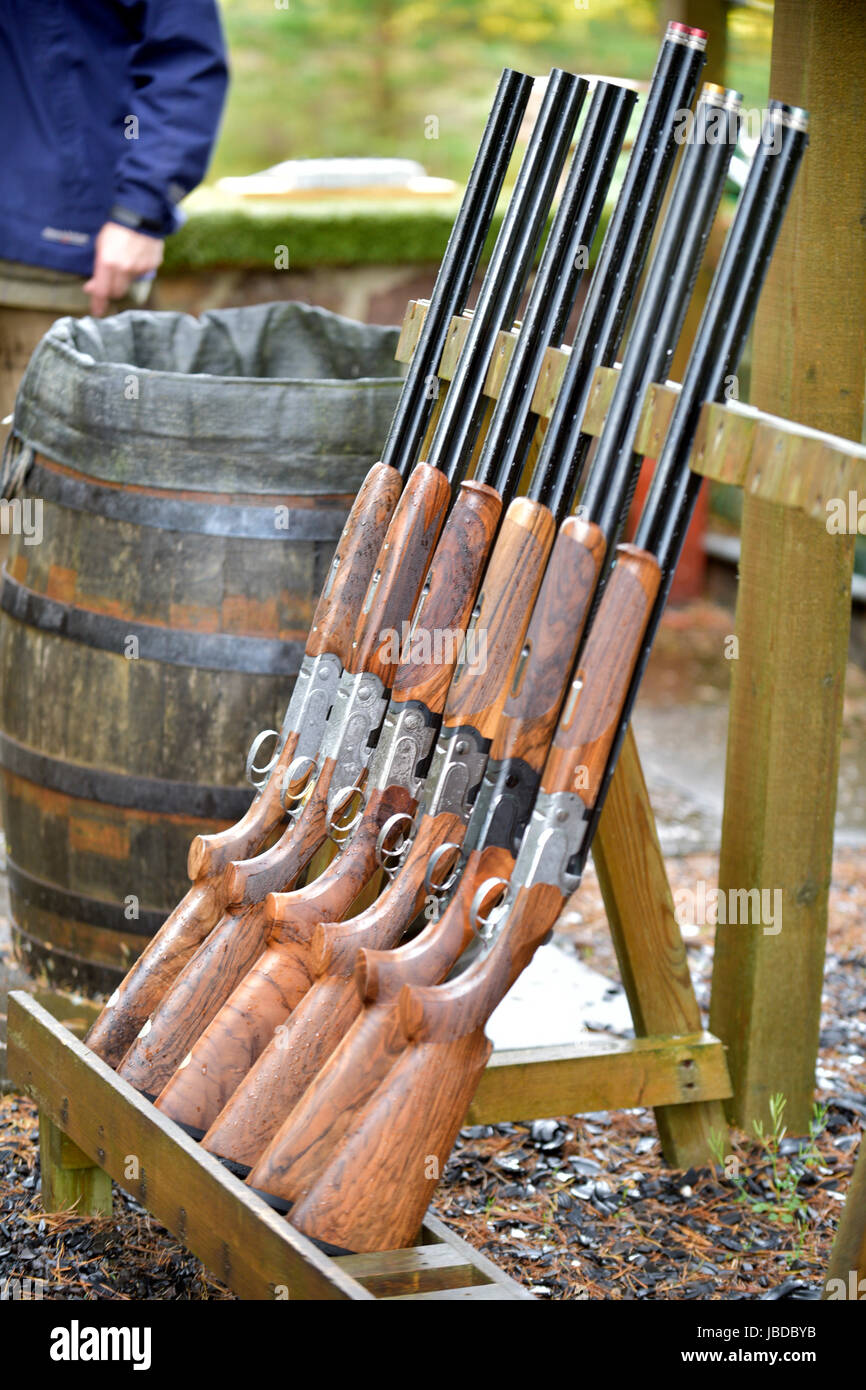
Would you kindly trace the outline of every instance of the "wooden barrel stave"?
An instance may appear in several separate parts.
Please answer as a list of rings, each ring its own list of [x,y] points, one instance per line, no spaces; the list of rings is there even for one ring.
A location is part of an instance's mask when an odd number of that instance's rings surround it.
[[[91,993],[111,989],[187,887],[186,858],[190,840],[236,821],[253,794],[242,779],[246,748],[259,728],[280,726],[315,604],[352,496],[232,494],[114,486],[38,455],[19,496],[41,504],[42,534],[39,545],[14,536],[0,594],[0,668],[5,673],[0,708],[0,776],[16,951],[33,973],[46,975],[55,986]]]

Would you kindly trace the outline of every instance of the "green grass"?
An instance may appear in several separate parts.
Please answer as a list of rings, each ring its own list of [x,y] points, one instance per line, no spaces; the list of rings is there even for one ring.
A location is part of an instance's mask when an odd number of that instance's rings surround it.
[[[444,251],[459,200],[440,200],[421,206],[404,200],[309,200],[297,204],[225,201],[209,193],[187,200],[187,225],[166,244],[165,267],[169,270],[206,268],[221,265],[274,269],[278,247],[287,246],[290,269],[301,269],[316,265],[437,263]]]

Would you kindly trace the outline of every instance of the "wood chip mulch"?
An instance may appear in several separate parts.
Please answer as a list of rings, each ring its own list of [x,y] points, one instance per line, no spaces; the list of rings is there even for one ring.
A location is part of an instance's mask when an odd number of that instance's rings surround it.
[[[545,1300],[798,1299],[818,1296],[866,1114],[866,888],[860,852],[838,853],[832,891],[817,1093],[819,1112],[813,1140],[786,1137],[773,1146],[741,1133],[723,1147],[724,1166],[676,1173],[664,1166],[652,1111],[613,1112],[463,1130],[438,1191],[434,1208],[451,1227]],[[41,1210],[36,1113],[30,1101],[11,1095],[0,1098],[0,1299],[11,1296],[8,1280],[40,1279],[44,1299],[219,1299],[233,1296],[130,1197],[116,1188],[114,1218],[83,1222],[72,1213],[47,1217]],[[573,948],[612,979],[618,978],[609,939],[588,878],[579,916],[567,924]],[[713,929],[701,928],[688,939],[690,961],[701,1005],[708,1003]],[[712,856],[669,861],[673,887],[714,876]]]

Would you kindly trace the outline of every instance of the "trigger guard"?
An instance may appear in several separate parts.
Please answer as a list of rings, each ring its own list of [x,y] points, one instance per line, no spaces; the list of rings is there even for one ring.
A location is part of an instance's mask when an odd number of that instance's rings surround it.
[[[461,846],[453,842],[446,842],[435,849],[429,858],[425,872],[424,885],[426,892],[435,897],[440,897],[449,891],[454,885],[463,866],[464,858],[461,851]],[[457,859],[449,876],[440,883],[433,883],[432,878],[432,872],[446,853],[454,850],[458,851]]]
[[[365,804],[362,788],[356,786],[341,788],[330,800],[328,819],[328,835],[336,844],[343,844],[350,836],[362,818]],[[340,804],[349,805],[356,794],[362,798],[359,808],[351,821],[344,825],[336,825],[335,821],[340,812]]]
[[[283,777],[280,792],[280,802],[287,814],[291,815],[295,813],[302,802],[311,782],[311,778],[317,767],[316,760],[308,755],[303,755],[295,759],[286,770]],[[303,784],[298,792],[289,792],[290,784],[299,778],[303,769],[306,773]]]
[[[499,877],[492,877],[483,881],[479,886],[472,899],[469,910],[469,918],[472,928],[481,939],[486,941],[491,938],[498,919],[491,919],[491,915],[481,917],[481,908],[484,901],[494,887],[501,886],[507,890],[509,881]],[[502,899],[490,909],[490,914],[498,912],[501,917],[504,901]]]
[[[410,842],[408,834],[397,848],[388,850],[385,846],[385,841],[388,835],[402,823],[407,823],[410,829],[414,827],[414,821],[411,816],[404,812],[394,814],[385,821],[380,830],[376,842],[376,860],[380,867],[391,877],[395,874]],[[392,865],[390,861],[395,861]]]
[[[273,769],[279,759],[279,746],[275,751],[269,762],[261,768],[255,767],[255,759],[262,745],[270,737],[280,740],[280,731],[272,729],[264,729],[254,739],[247,754],[245,766],[245,775],[248,782],[257,790],[261,790],[265,780]]]

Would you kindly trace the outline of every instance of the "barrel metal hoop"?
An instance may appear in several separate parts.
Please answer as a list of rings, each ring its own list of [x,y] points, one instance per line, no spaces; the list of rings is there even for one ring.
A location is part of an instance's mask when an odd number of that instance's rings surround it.
[[[124,916],[124,906],[122,902],[113,903],[106,900],[88,897],[43,881],[34,877],[7,858],[7,868],[11,892],[19,897],[27,905],[69,920],[138,937],[150,938],[160,928],[169,912],[139,908],[137,918],[129,920]]]
[[[112,617],[49,598],[19,583],[4,571],[0,608],[18,621],[94,648],[124,655],[130,638],[137,638],[138,659],[213,670],[284,676],[297,676],[304,653],[304,643],[297,640],[284,641],[222,633],[198,633]]]
[[[240,819],[250,805],[251,793],[246,787],[237,788],[180,782],[116,772],[69,762],[28,748],[0,731],[0,767],[36,785],[77,798],[140,811],[184,815],[197,819],[233,821]]]
[[[58,472],[38,460],[30,466],[26,482],[28,493],[69,509],[98,515],[108,519],[164,530],[226,537],[280,541],[338,542],[349,512],[344,508],[325,507],[287,508],[276,493],[272,502],[258,505],[208,503],[142,494]]]

